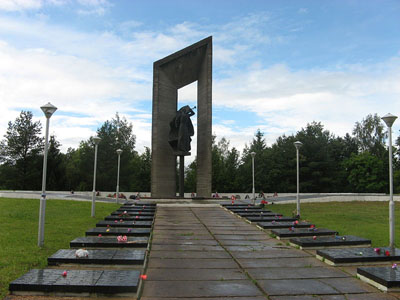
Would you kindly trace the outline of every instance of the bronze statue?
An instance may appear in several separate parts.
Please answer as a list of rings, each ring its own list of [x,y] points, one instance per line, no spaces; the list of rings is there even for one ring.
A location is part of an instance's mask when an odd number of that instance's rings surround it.
[[[194,134],[194,129],[190,117],[194,115],[193,109],[197,107],[190,108],[187,104],[177,111],[176,115],[170,123],[170,128],[169,137],[168,141],[175,152],[182,152],[188,154],[191,149],[190,142],[191,142],[191,138]]]

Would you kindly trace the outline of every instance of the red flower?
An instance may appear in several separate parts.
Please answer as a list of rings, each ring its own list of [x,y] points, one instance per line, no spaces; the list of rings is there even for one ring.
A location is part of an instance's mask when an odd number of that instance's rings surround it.
[[[62,274],[63,277],[66,277],[67,275],[67,271],[64,271]]]
[[[147,279],[147,275],[142,274],[141,276],[140,274],[140,277],[142,280],[146,280]]]
[[[387,249],[385,252],[385,256],[390,256],[390,253]]]
[[[317,238],[317,236],[313,236],[313,240],[316,240]]]

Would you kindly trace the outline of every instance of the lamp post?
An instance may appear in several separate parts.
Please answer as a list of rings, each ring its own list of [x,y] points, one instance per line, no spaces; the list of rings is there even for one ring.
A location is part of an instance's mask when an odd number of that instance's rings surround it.
[[[120,165],[120,156],[123,151],[124,150],[119,149],[117,150],[116,151],[118,155],[118,167],[117,178],[116,195],[116,201],[118,204],[119,196],[119,181]]]
[[[254,158],[256,154],[255,152],[251,152],[250,155],[251,153],[252,161],[252,187],[253,201],[253,205],[255,205],[255,182],[254,165]]]
[[[91,217],[95,217],[95,206],[96,180],[97,162],[97,155],[98,145],[101,139],[100,138],[96,136],[97,137],[93,137],[93,141],[95,145],[94,165],[93,186],[92,197],[92,198]]]
[[[45,114],[46,120],[45,146],[44,151],[43,167],[42,182],[42,192],[40,200],[39,218],[38,233],[38,246],[41,247],[44,245],[44,231],[45,219],[46,197],[46,182],[47,162],[48,146],[49,126],[49,122],[50,118],[57,108],[49,102],[46,104],[40,107],[44,114]]]
[[[300,206],[299,189],[299,150],[302,145],[304,145],[299,141],[294,142],[294,144],[296,148],[296,152],[297,176],[297,192],[296,196],[297,204],[297,216],[300,217]]]
[[[389,213],[389,226],[390,244],[389,246],[392,250],[393,252],[395,245],[395,217],[394,212],[393,189],[393,181],[392,158],[392,126],[395,121],[398,117],[393,115],[389,113],[382,117],[382,119],[386,124],[388,128],[389,132],[389,184],[390,190]]]

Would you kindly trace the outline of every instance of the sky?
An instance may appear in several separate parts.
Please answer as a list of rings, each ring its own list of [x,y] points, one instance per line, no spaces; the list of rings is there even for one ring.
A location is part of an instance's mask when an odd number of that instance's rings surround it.
[[[137,139],[136,149],[140,154],[146,147],[151,147],[152,76],[154,62],[209,36],[213,36],[213,133],[219,139],[224,137],[240,151],[250,142],[258,128],[262,131],[269,147],[278,136],[294,134],[313,121],[321,122],[327,130],[339,137],[352,132],[355,122],[360,121],[369,114],[400,114],[400,1],[396,0],[242,0],[4,0],[0,0],[0,139],[5,135],[8,121],[14,121],[22,110],[32,111],[35,121],[40,120],[44,126],[45,118],[39,107],[50,102],[58,108],[50,122],[50,131],[62,145],[62,151],[79,147],[79,142],[95,135],[98,128],[117,113],[131,122]],[[179,106],[196,104],[196,82],[179,90]],[[400,126],[400,120],[393,127],[394,138],[398,137]],[[196,147],[195,135],[192,150]]]

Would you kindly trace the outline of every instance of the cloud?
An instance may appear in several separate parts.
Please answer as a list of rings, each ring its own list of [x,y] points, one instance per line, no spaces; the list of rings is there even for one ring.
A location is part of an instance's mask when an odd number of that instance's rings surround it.
[[[41,8],[43,4],[43,0],[4,0],[0,1],[0,10],[9,11],[14,11],[31,10],[35,10]]]

